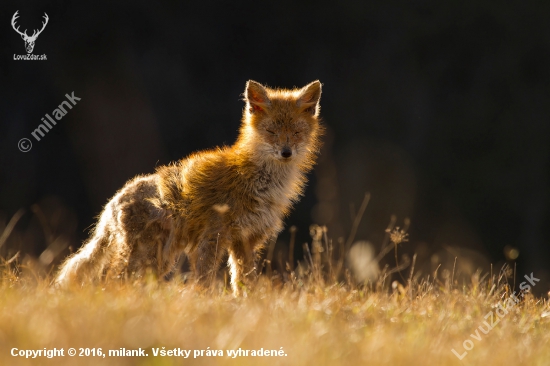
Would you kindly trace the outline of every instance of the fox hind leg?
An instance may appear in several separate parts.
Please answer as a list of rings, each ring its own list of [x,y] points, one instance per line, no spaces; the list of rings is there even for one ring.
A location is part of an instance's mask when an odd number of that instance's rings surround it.
[[[96,235],[77,252],[64,262],[54,283],[59,286],[64,286],[70,283],[76,283],[81,284],[84,282],[89,282],[101,278],[103,271],[110,261],[112,248],[110,248],[105,237]]]

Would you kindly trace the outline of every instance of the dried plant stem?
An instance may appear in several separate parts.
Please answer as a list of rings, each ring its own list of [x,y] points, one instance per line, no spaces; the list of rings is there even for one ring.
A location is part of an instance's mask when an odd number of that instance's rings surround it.
[[[13,230],[15,226],[20,219],[24,213],[24,209],[20,209],[14,214],[8,223],[1,236],[0,237],[0,248],[2,247]]]
[[[296,233],[297,229],[296,226],[291,226],[290,229],[290,235],[291,233],[289,248],[289,263],[290,271],[294,271],[294,250]]]
[[[366,192],[363,201],[355,217],[350,234],[347,241],[345,247],[348,251],[350,247],[353,242],[363,215],[369,202],[371,197],[369,192]]]

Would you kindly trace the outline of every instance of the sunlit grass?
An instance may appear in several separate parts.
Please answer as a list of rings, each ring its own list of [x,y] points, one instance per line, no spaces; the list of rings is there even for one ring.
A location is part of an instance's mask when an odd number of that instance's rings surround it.
[[[509,287],[502,283],[489,294],[491,283],[481,283],[461,290],[437,281],[425,281],[404,287],[396,282],[389,291],[371,286],[357,286],[341,283],[328,284],[315,280],[312,274],[299,279],[291,274],[289,281],[275,288],[272,282],[263,276],[247,298],[233,298],[221,284],[210,291],[196,292],[191,286],[176,281],[160,283],[152,278],[139,284],[125,283],[65,290],[57,290],[50,287],[48,278],[37,279],[27,272],[15,273],[14,265],[4,266],[1,285],[0,310],[0,365],[45,364],[175,365],[185,363],[181,357],[153,357],[152,348],[199,350],[251,350],[284,350],[286,356],[276,357],[194,357],[191,351],[191,364],[234,364],[245,365],[272,364],[313,365],[358,364],[381,365],[448,365],[461,364],[451,349],[462,355],[464,341],[470,339],[475,347],[461,360],[465,364],[500,365],[504,364],[545,365],[550,359],[550,320],[547,302],[528,295],[487,334],[479,333],[482,339],[476,340],[469,336],[485,321],[484,316],[503,298],[509,294]],[[109,350],[145,348],[149,357],[64,357],[29,360],[9,355],[13,347],[20,349],[64,348],[100,348],[105,354]]]
[[[139,282],[106,283],[82,288],[57,289],[50,286],[52,275],[31,260],[20,260],[16,257],[0,261],[0,365],[181,365],[357,365],[548,365],[550,361],[550,308],[547,300],[524,292],[500,319],[496,306],[510,298],[513,279],[509,270],[483,276],[478,272],[468,279],[468,285],[456,280],[454,271],[439,275],[437,271],[427,276],[414,275],[414,261],[398,260],[398,245],[407,241],[406,229],[397,228],[393,219],[387,231],[386,240],[377,256],[365,245],[350,246],[354,237],[333,247],[323,227],[311,226],[313,242],[305,248],[305,256],[297,268],[289,265],[283,274],[272,270],[269,260],[265,261],[264,273],[243,298],[234,298],[221,277],[211,289],[199,291],[177,275],[172,281],[160,281],[150,276]],[[22,350],[64,349],[64,357],[28,359],[10,355],[14,348]],[[143,348],[148,357],[109,357],[109,350],[132,350]],[[153,356],[153,350],[190,350],[189,358]],[[379,270],[378,263],[381,257],[395,251],[396,268]],[[344,252],[352,252],[350,266],[374,268],[352,273],[344,268]],[[80,348],[100,350],[107,357],[95,356],[79,357]],[[275,352],[281,356],[250,356],[261,349]],[[494,328],[486,334],[479,329],[488,329],[485,322],[490,323],[489,312],[493,312]],[[227,352],[249,350],[249,356],[229,357]],[[76,348],[77,356],[67,356],[68,348]],[[268,249],[268,259],[272,259],[273,247]],[[357,280],[357,276],[367,278],[366,282]],[[221,352],[224,356],[209,356]],[[463,358],[459,360],[452,350]]]

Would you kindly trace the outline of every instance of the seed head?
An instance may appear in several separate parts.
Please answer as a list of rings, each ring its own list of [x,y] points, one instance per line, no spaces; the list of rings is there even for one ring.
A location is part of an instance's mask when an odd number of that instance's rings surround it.
[[[397,227],[392,230],[388,229],[386,230],[390,235],[390,239],[395,245],[399,244],[403,242],[408,242],[408,233],[404,230],[399,227]]]

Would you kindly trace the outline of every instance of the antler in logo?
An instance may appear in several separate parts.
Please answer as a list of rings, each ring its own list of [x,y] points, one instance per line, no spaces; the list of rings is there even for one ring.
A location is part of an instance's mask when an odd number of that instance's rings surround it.
[[[29,37],[26,33],[26,29],[24,32],[19,31],[19,27],[16,28],[16,20],[18,17],[18,12],[17,10],[12,19],[11,23],[13,28],[16,32],[20,34],[25,43],[25,46],[27,53],[32,53],[34,48],[35,42],[37,38],[47,25],[49,18],[45,12],[44,16],[45,20],[42,24],[42,29],[38,31],[34,29],[33,35]]]

